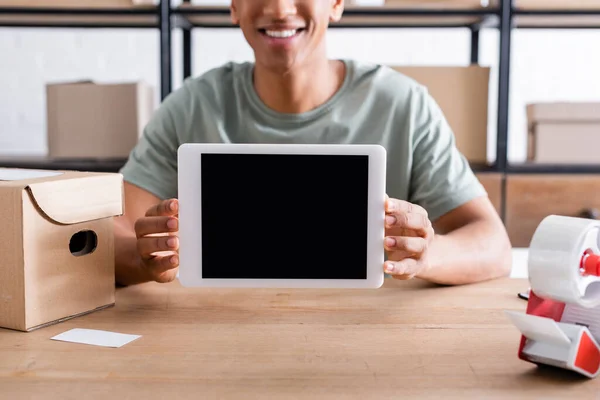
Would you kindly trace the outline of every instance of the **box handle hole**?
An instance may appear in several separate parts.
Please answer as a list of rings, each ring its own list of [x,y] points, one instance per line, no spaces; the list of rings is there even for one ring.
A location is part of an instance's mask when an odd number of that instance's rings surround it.
[[[71,238],[69,245],[70,253],[77,257],[83,256],[92,253],[96,249],[97,245],[97,236],[95,232],[88,230],[75,233]]]

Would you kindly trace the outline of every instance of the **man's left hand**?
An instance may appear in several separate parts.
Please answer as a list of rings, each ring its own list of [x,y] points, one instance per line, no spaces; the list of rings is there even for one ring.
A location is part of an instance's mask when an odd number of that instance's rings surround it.
[[[430,266],[428,258],[430,245],[434,237],[434,231],[426,210],[419,206],[406,201],[388,198],[386,202],[386,213],[385,220],[386,234],[384,245],[388,255],[388,260],[385,264],[385,272],[391,275],[394,279],[406,280],[411,279],[428,270]]]

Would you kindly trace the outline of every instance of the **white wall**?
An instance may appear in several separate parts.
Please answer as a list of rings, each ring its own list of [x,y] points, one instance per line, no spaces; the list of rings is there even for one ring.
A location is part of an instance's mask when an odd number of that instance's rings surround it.
[[[40,155],[46,152],[45,127],[45,83],[55,81],[91,79],[101,82],[125,81],[142,79],[155,86],[158,100],[159,93],[158,30],[121,30],[0,28],[0,154],[23,154]],[[569,100],[600,100],[600,31],[518,31],[513,36],[511,107],[509,157],[511,161],[520,161],[526,157],[524,104],[533,101]],[[422,30],[418,29],[386,30],[343,30],[330,30],[328,41],[331,57],[349,57],[390,64],[413,65],[466,65],[469,60],[469,31],[462,29]],[[252,53],[238,30],[198,29],[194,31],[194,75],[230,60],[252,60]],[[497,30],[483,32],[481,39],[481,64],[493,67],[490,102],[489,157],[492,161],[495,156],[498,38]],[[174,54],[174,83],[177,88],[181,81],[181,35],[176,31],[173,36]]]

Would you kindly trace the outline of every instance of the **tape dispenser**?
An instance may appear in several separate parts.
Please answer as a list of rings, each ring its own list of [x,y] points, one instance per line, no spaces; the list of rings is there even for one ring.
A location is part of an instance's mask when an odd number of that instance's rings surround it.
[[[598,343],[600,339],[600,221],[566,216],[550,215],[539,224],[530,243],[528,261],[528,275],[531,289],[525,314],[512,311],[506,311],[513,324],[519,329],[522,335],[518,351],[518,358],[532,363],[549,365],[574,371],[590,378],[595,378],[600,372],[600,347]]]

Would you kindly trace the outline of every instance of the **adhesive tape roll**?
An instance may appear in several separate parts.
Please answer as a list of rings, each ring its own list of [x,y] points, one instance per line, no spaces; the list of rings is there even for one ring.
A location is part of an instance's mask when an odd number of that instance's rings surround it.
[[[600,253],[599,242],[600,222],[587,219],[554,215],[550,215],[541,222],[534,233],[530,246],[528,263],[529,277],[532,291],[541,297],[578,305],[588,308],[600,305],[600,277],[592,275],[585,275],[580,272],[581,260],[587,249],[591,250],[595,253]]]

